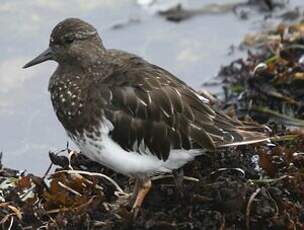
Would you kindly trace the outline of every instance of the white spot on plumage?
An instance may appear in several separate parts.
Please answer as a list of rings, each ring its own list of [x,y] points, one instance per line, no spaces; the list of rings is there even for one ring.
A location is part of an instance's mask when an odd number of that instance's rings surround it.
[[[205,97],[200,95],[197,93],[196,94],[196,95],[199,99],[205,103],[209,103],[210,102],[208,98]]]
[[[170,118],[170,115],[164,110],[166,109],[161,108],[160,109],[167,118]]]
[[[147,106],[147,105],[142,99],[138,98],[139,102],[145,106]]]
[[[109,90],[109,101],[111,102],[113,99],[113,94],[111,90]]]
[[[148,100],[149,106],[152,102],[151,96],[148,90],[147,93],[146,91],[148,98]]]

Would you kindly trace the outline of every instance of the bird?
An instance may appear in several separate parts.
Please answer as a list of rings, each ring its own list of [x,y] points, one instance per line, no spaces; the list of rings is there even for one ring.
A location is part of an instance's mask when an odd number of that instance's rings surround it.
[[[262,142],[268,139],[267,135],[236,119],[231,118],[222,111],[211,106],[207,97],[201,95],[188,85],[165,69],[153,64],[134,54],[119,50],[106,48],[96,29],[89,23],[77,18],[67,18],[57,24],[51,32],[48,48],[35,58],[22,67],[27,68],[49,60],[57,62],[58,66],[50,78],[48,87],[53,107],[58,119],[61,123],[70,139],[77,145],[81,153],[91,159],[119,173],[135,179],[132,210],[134,214],[141,206],[151,187],[151,177],[158,174],[174,173],[187,163],[207,151],[214,151],[219,148]]]

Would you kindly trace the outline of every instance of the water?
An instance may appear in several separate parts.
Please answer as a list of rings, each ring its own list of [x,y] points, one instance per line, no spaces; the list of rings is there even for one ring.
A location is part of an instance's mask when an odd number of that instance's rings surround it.
[[[0,26],[1,30],[0,43],[1,52],[0,59],[0,149],[4,154],[4,164],[9,167],[20,169],[26,169],[31,172],[41,174],[49,165],[48,152],[64,148],[68,140],[52,109],[47,88],[49,77],[56,67],[55,63],[50,62],[25,70],[20,68],[26,63],[47,47],[50,31],[58,22],[67,17],[79,17],[92,23],[99,31],[106,47],[122,49],[138,54],[148,60],[169,70],[193,87],[198,89],[203,82],[213,77],[222,65],[243,54],[228,55],[231,44],[238,45],[246,33],[259,30],[263,16],[258,14],[254,15],[250,20],[242,21],[231,13],[198,16],[178,24],[166,21],[152,13],[156,9],[136,4],[135,0],[90,0],[64,1],[56,0],[52,1],[44,0],[1,0],[0,11]],[[210,3],[236,2],[237,1],[184,0],[183,3],[190,7],[194,7]],[[136,19],[134,23],[122,28],[114,30],[112,26],[118,23],[124,23],[131,18]],[[293,0],[291,5],[300,5],[303,0]],[[178,2],[167,0],[165,4]]]

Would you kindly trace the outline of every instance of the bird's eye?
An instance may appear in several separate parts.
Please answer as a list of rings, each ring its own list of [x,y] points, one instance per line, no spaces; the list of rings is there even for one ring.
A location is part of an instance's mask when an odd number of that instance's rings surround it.
[[[68,36],[69,37],[65,37],[64,41],[65,39],[65,43],[70,44],[74,41],[74,37]]]

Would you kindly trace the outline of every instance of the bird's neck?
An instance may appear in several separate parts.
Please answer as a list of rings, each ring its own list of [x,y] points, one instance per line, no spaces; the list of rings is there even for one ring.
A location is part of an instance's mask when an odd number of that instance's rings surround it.
[[[85,50],[87,49],[84,49],[80,51],[82,52],[77,52],[77,55],[70,56],[61,60],[58,61],[60,68],[65,69],[65,68],[73,66],[73,70],[74,69],[78,68],[85,69],[91,68],[99,64],[104,58],[107,52],[106,48],[100,47],[95,47],[97,48]]]

